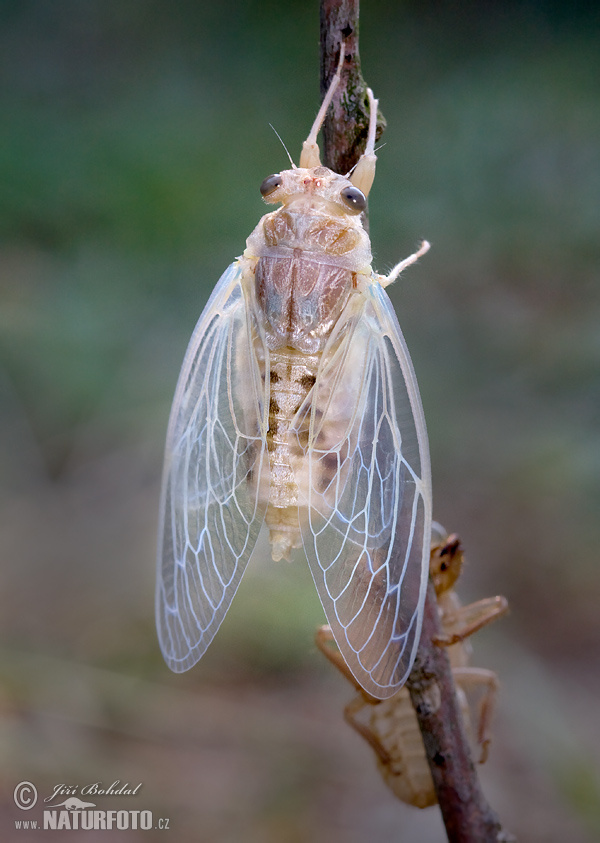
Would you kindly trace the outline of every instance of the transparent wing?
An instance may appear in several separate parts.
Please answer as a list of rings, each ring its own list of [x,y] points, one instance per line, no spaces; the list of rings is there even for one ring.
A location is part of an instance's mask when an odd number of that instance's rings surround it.
[[[353,675],[366,691],[377,698],[389,697],[405,682],[415,656],[420,634],[428,571],[431,515],[430,463],[424,417],[412,364],[390,301],[377,282],[366,290],[364,299],[355,296],[354,312],[341,319],[324,352],[314,387],[297,421],[298,432],[308,429],[309,478],[306,487],[308,511],[301,524],[304,546],[320,598],[337,643]]]
[[[265,467],[265,397],[256,351],[261,341],[242,290],[243,268],[237,261],[222,275],[193,333],[179,377],[168,430],[160,512],[156,604],[157,629],[164,658],[171,669],[179,673],[192,667],[206,650],[223,619],[241,579],[263,521],[266,505],[258,500]]]

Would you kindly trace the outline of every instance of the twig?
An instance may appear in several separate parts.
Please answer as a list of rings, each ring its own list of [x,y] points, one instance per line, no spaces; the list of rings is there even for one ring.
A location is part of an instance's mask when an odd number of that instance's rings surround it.
[[[421,639],[415,663],[407,684],[417,716],[442,815],[450,843],[497,843],[514,840],[513,836],[502,827],[498,818],[488,804],[481,790],[464,729],[449,661],[445,649],[433,643],[434,637],[440,634],[439,614],[433,584],[429,581]]]
[[[321,99],[325,96],[332,78],[336,70],[342,41],[344,45],[345,60],[342,81],[335,93],[323,127],[323,163],[337,173],[345,174],[355,165],[365,147],[369,122],[369,111],[366,91],[367,86],[361,74],[358,41],[359,0],[321,0],[320,9],[320,71]],[[378,112],[377,139],[381,135],[386,125],[383,117]]]
[[[415,664],[407,684],[419,723],[442,815],[450,843],[498,843],[515,839],[505,831],[483,795],[471,757],[448,658],[444,649],[434,644],[433,639],[440,631],[437,603],[431,581],[428,588],[422,636]],[[344,72],[323,127],[324,163],[338,173],[347,173],[357,161],[365,145],[368,123],[368,108],[366,100],[366,85],[361,75],[358,42],[359,0],[320,0],[321,90],[323,96],[335,71],[342,41],[345,53]],[[378,114],[378,135],[385,129],[385,122]]]

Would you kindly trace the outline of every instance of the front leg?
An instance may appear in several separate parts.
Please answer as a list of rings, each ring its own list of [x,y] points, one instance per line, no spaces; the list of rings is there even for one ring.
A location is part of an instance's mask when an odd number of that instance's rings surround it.
[[[403,270],[414,263],[429,250],[430,246],[429,242],[424,240],[418,250],[414,253],[401,261],[395,266],[393,268],[387,276],[382,275],[378,275],[377,278],[381,286],[385,288],[395,281]]]
[[[331,629],[329,625],[324,625],[317,629],[315,639],[316,645],[325,656],[348,680],[360,693],[344,707],[344,718],[349,725],[368,742],[384,765],[390,765],[390,756],[376,733],[365,723],[358,719],[358,714],[367,706],[376,706],[380,702],[366,693],[356,681],[346,664],[336,645]]]
[[[435,645],[447,647],[461,642],[482,628],[505,614],[508,610],[508,601],[502,596],[496,596],[477,601],[468,605],[451,610],[442,615],[441,621],[444,632],[433,638]]]
[[[374,704],[379,701],[367,693],[358,683],[349,669],[343,657],[338,649],[330,625],[323,625],[317,629],[315,637],[315,642],[318,648],[323,654],[342,674],[356,689],[364,698],[367,703]]]
[[[391,756],[377,733],[371,726],[359,719],[358,714],[367,706],[375,706],[379,705],[381,701],[375,700],[371,701],[367,699],[362,695],[358,695],[345,706],[344,711],[344,717],[347,723],[360,735],[364,738],[373,749],[383,766],[387,769],[392,761]]]

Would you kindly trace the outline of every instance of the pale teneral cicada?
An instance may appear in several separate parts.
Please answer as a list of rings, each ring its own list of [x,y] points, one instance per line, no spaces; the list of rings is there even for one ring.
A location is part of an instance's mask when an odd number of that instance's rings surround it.
[[[430,468],[425,422],[413,366],[385,287],[429,248],[427,243],[384,277],[373,272],[370,241],[361,219],[375,172],[376,101],[369,90],[370,126],[366,150],[352,174],[342,176],[321,165],[316,138],[342,70],[342,60],[302,151],[299,165],[266,178],[260,189],[265,201],[282,207],[265,215],[247,240],[246,250],[222,275],[195,328],[180,373],[168,430],[160,516],[157,598],[157,624],[162,651],[169,666],[176,672],[187,670],[204,655],[229,607],[264,523],[269,530],[273,560],[287,559],[294,548],[303,547],[332,632],[352,675],[375,698],[388,698],[405,682],[417,649],[428,570],[431,514]]]

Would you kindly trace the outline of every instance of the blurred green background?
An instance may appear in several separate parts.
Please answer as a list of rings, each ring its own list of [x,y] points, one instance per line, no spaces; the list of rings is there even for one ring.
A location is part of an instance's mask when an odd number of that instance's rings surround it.
[[[113,0],[1,0],[0,5],[1,118],[0,123],[0,403],[1,713],[0,819],[2,840],[29,840],[14,820],[31,818],[13,804],[14,785],[26,778],[46,797],[57,783],[144,782],[136,798],[103,801],[98,807],[147,809],[170,820],[170,832],[145,833],[143,839],[261,843],[445,840],[437,807],[422,813],[396,802],[378,777],[370,750],[342,721],[341,710],[353,692],[314,649],[313,634],[323,617],[305,565],[269,562],[268,552],[258,553],[220,633],[202,663],[183,677],[171,675],[160,659],[153,623],[154,549],[162,450],[170,402],[188,337],[212,287],[263,213],[258,184],[288,161],[268,122],[273,123],[296,159],[318,106],[318,8],[316,2]],[[459,587],[465,601],[503,592],[513,613],[474,640],[474,663],[497,670],[502,682],[490,759],[482,774],[487,795],[507,826],[529,843],[586,843],[600,836],[599,702],[600,548],[600,21],[596,4],[555,2],[439,3],[364,1],[361,20],[362,68],[389,121],[370,204],[375,266],[384,272],[426,236],[433,250],[397,283],[391,293],[417,369],[431,440],[435,517],[464,540],[468,564]],[[112,831],[111,841],[136,839],[141,833]],[[71,832],[70,841],[97,839],[92,833]]]

